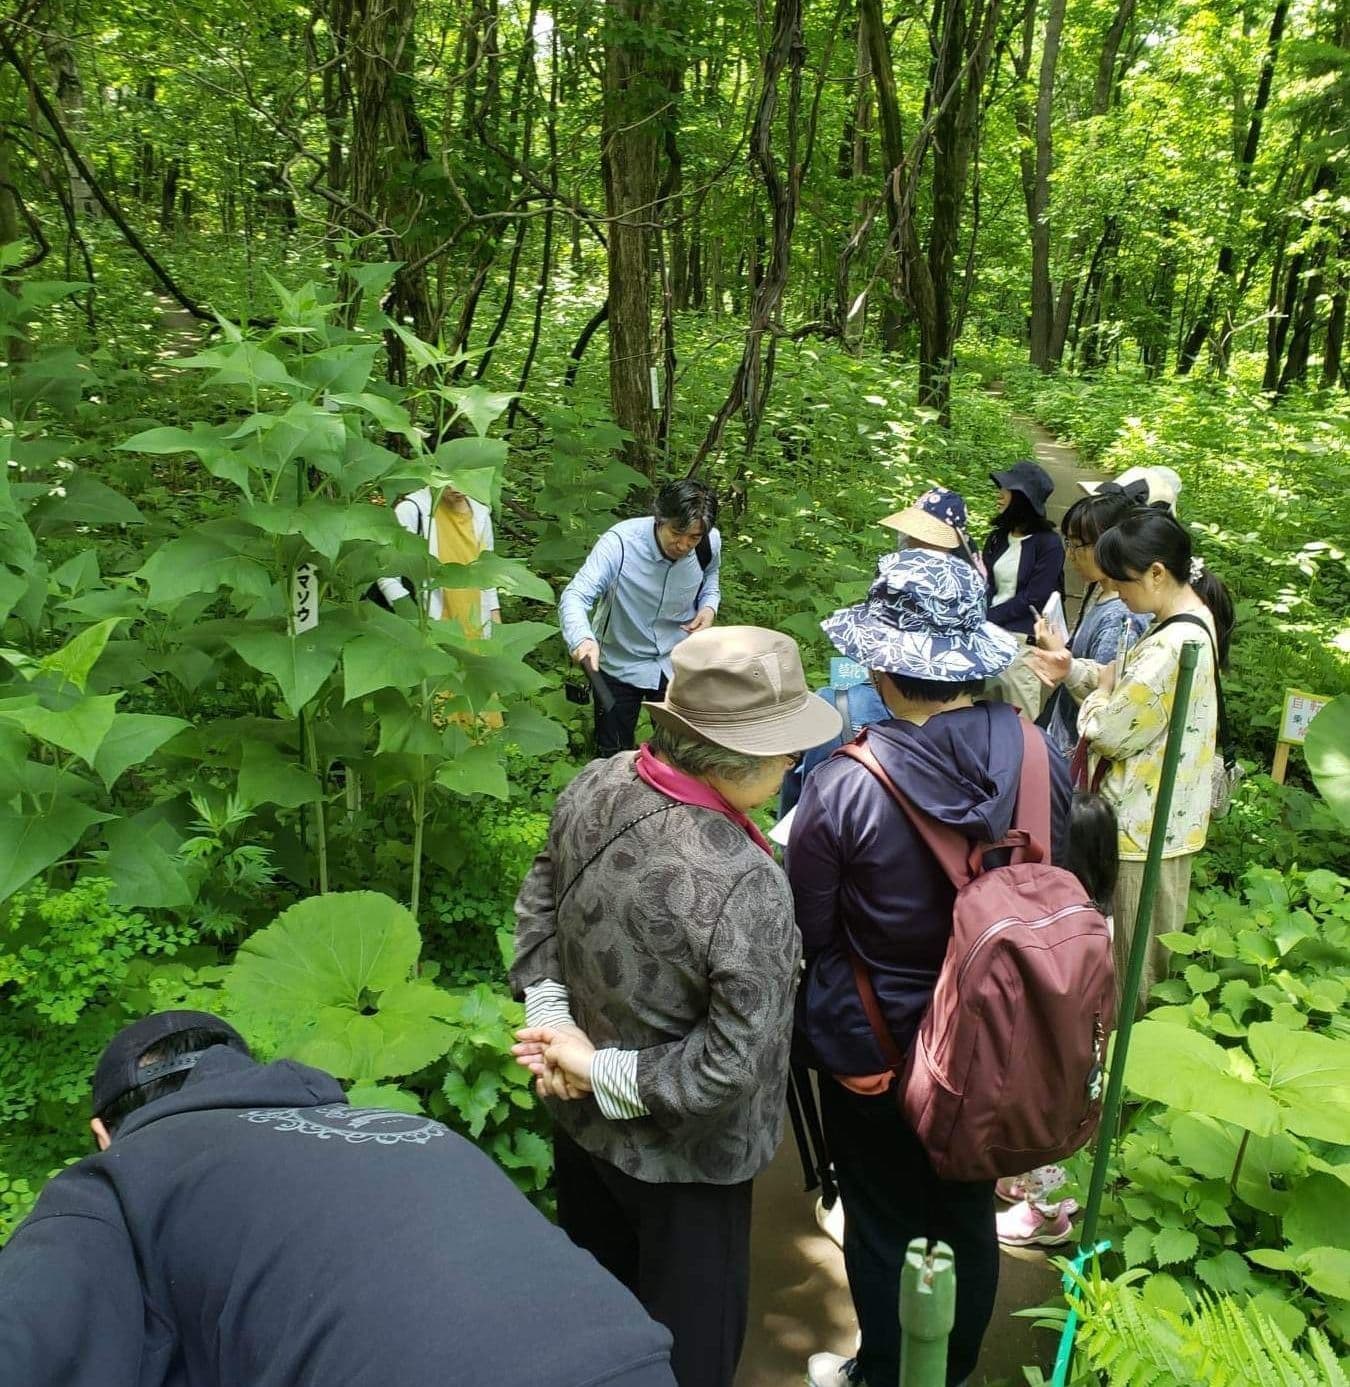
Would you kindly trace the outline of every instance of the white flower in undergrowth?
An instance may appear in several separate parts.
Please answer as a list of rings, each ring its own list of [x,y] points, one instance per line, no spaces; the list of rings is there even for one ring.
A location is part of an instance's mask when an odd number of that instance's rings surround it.
[[[66,487],[57,485],[50,488],[47,493],[49,497],[65,498],[66,494]]]

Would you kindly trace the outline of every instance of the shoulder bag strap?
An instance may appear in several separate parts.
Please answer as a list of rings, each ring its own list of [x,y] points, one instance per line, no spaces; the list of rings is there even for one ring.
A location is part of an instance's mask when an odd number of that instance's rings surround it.
[[[1052,837],[1049,760],[1045,740],[1031,722],[1019,714],[1019,722],[1023,738],[1023,756],[1012,828],[1021,830],[1027,835],[1029,853],[1033,860],[1039,845],[1041,861],[1050,861]]]
[[[599,846],[573,875],[563,890],[555,899],[555,912],[560,908],[563,902],[582,875],[615,841],[644,820],[674,808],[676,803],[672,801],[657,806],[637,816],[625,824]]]
[[[1232,766],[1236,760],[1236,752],[1230,736],[1216,641],[1207,624],[1195,613],[1183,612],[1174,615],[1155,629],[1177,622],[1197,625],[1205,634],[1210,645],[1213,662],[1218,719],[1217,738],[1225,765]]]
[[[921,812],[907,798],[882,766],[866,742],[866,728],[857,740],[844,745],[832,754],[846,756],[862,764],[882,786],[905,814],[917,834],[932,853],[955,888],[959,890],[969,882],[973,875],[969,865],[970,844],[964,835]]]

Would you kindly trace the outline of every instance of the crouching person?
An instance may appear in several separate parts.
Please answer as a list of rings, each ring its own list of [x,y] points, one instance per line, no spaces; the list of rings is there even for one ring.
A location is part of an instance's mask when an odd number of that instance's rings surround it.
[[[791,638],[749,626],[699,631],[672,650],[673,675],[665,699],[648,705],[656,731],[642,749],[591,763],[558,798],[546,845],[519,891],[513,985],[526,1000],[527,1022],[515,1051],[555,1098],[555,1144],[559,1223],[630,1289],[674,1337],[672,1360],[679,1387],[731,1387],[747,1320],[751,1179],[768,1164],[781,1138],[799,944],[787,881],[747,812],[773,796],[798,752],[838,735],[840,715],[807,689],[797,648]]]
[[[973,1370],[994,1305],[998,1268],[993,1181],[959,1182],[940,1178],[898,1105],[894,1075],[868,1018],[854,968],[864,969],[892,1050],[905,1056],[929,1005],[951,937],[955,887],[907,817],[865,765],[838,755],[812,773],[797,809],[788,851],[789,874],[807,963],[797,1010],[799,1032],[821,1071],[822,1118],[844,1208],[846,1270],[862,1337],[856,1358],[818,1352],[807,1365],[811,1387],[893,1387],[899,1376],[898,1293],[903,1256],[913,1238],[942,1239],[954,1249],[957,1281],[956,1321],[949,1345],[948,1382],[961,1383]],[[1024,749],[1022,726],[1011,705],[980,701],[984,683],[1006,669],[1019,649],[1019,639],[986,622],[982,579],[970,565],[954,557],[919,550],[888,556],[866,602],[828,617],[822,627],[840,652],[867,668],[890,716],[869,727],[866,745],[917,810],[980,844],[1000,841],[1013,821]],[[1062,862],[1070,794],[1064,761],[1050,756],[1053,857]]]
[[[350,1107],[333,1077],[298,1063],[256,1064],[236,1030],[210,1014],[178,1011],[154,1014],[122,1030],[105,1051],[93,1079],[93,1129],[100,1151],[54,1177],[0,1256],[0,1382],[31,1387],[385,1387],[393,1383],[672,1387],[668,1333],[652,1322],[631,1295],[529,1205],[488,1157],[435,1121],[401,1112]]]

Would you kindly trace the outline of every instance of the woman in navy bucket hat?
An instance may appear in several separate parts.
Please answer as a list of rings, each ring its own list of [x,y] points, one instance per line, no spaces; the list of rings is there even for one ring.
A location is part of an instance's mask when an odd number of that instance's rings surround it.
[[[844,1256],[862,1340],[855,1358],[819,1352],[807,1363],[810,1387],[890,1387],[899,1377],[899,1328],[895,1311],[903,1255],[911,1237],[941,1238],[955,1250],[957,1276],[956,1323],[950,1342],[947,1382],[959,1383],[973,1371],[994,1304],[999,1266],[992,1183],[941,1180],[890,1091],[891,1073],[873,1035],[854,978],[851,951],[863,962],[897,1049],[907,1050],[929,1005],[951,936],[954,889],[944,870],[870,771],[842,755],[819,765],[806,782],[789,837],[787,868],[806,963],[795,1012],[798,1046],[819,1071],[822,1119],[844,1209]],[[986,620],[984,583],[974,569],[951,554],[912,548],[886,557],[866,601],[828,616],[821,626],[837,650],[867,667],[888,715],[867,729],[867,746],[919,810],[976,842],[998,842],[1013,821],[1024,743],[1016,712],[1006,704],[981,700],[986,679],[998,678],[1020,651],[1020,639]],[[1064,861],[1070,793],[1064,758],[1050,757],[1052,860]]]
[[[1021,638],[1024,649],[1000,681],[1001,695],[1034,719],[1039,715],[1045,689],[1026,663],[1026,647],[1030,646],[1037,611],[1044,609],[1052,593],[1063,593],[1064,546],[1045,510],[1055,484],[1047,472],[1032,460],[1022,460],[1005,470],[989,474],[999,490],[1000,509],[983,549],[987,578],[988,620]]]

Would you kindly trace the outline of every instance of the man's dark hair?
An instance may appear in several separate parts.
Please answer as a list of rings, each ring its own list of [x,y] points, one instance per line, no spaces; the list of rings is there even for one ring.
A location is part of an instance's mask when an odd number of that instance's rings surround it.
[[[715,490],[701,482],[687,478],[663,484],[657,492],[653,508],[654,517],[659,522],[669,523],[679,532],[688,532],[695,524],[702,525],[705,536],[715,526],[719,503]]]
[[[912,677],[887,671],[883,675],[901,695],[913,701],[936,702],[949,702],[963,695],[977,696],[985,692],[985,682],[983,678],[954,682],[939,681]]]
[[[146,1105],[180,1090],[192,1071],[188,1069],[160,1076],[129,1090],[111,1102],[98,1116],[112,1138],[128,1116]],[[202,1027],[179,1031],[154,1044],[138,1058],[137,1068],[142,1069],[217,1045],[235,1045],[235,1038],[222,1032]]]

